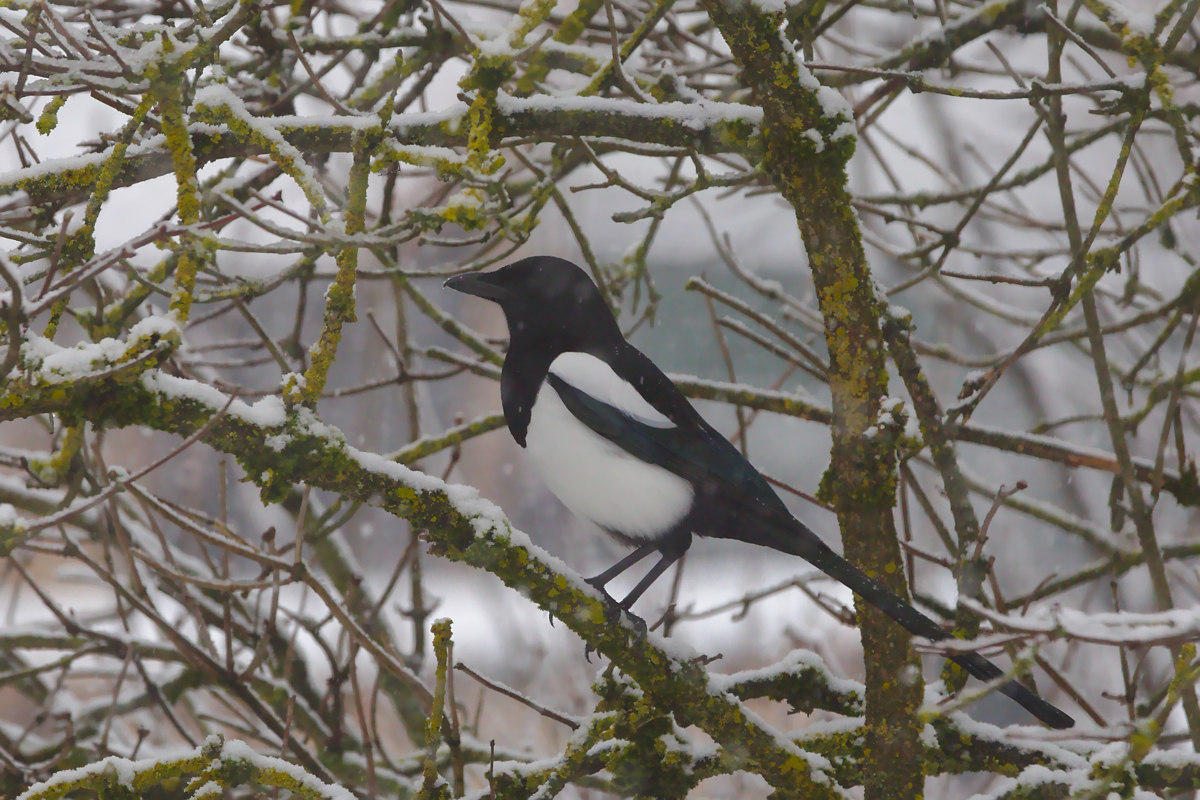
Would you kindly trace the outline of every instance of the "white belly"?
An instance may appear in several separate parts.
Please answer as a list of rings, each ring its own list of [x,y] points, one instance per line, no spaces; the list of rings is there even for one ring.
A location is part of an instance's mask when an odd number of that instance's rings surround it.
[[[543,383],[531,412],[531,418],[527,433],[527,451],[533,467],[550,490],[576,515],[601,527],[634,539],[651,539],[667,530],[683,518],[691,506],[694,490],[689,482],[660,467],[640,461],[594,432],[572,415],[551,385]]]

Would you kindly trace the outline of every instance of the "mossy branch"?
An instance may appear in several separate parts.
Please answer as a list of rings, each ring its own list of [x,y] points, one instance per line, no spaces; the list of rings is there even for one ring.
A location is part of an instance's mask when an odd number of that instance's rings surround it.
[[[753,118],[682,122],[667,109],[658,118],[650,111],[640,115],[622,113],[620,109],[536,108],[501,104],[494,109],[490,137],[495,141],[527,137],[608,137],[662,146],[695,148],[698,153],[751,152],[755,149],[756,122]],[[290,153],[328,154],[353,152],[353,139],[362,126],[347,122],[302,122],[292,118],[257,118],[257,130],[252,130],[246,119],[218,103],[215,97],[196,108],[195,117],[209,125],[195,125],[190,132],[197,166],[228,158],[270,154],[295,180],[298,176],[312,206],[324,210],[324,198],[302,175]],[[73,203],[85,200],[96,185],[104,160],[90,157],[82,166],[78,159],[48,160],[35,169],[13,171],[0,184],[0,197],[22,191],[38,202]],[[435,124],[422,117],[396,114],[386,134],[401,145],[465,147],[470,133],[466,109]],[[169,151],[151,151],[125,157],[111,185],[115,189],[139,183],[174,172]],[[228,129],[214,134],[211,124],[227,124]]]
[[[324,390],[330,368],[336,356],[343,326],[356,321],[355,304],[356,273],[358,262],[358,247],[352,244],[342,247],[336,258],[337,271],[334,279],[326,292],[326,306],[322,330],[319,340],[309,349],[310,364],[300,383],[291,378],[284,389],[285,400],[313,405]],[[370,173],[370,156],[361,136],[354,152],[354,160],[350,172],[348,191],[348,202],[344,217],[345,233],[350,236],[364,232],[368,184]]]
[[[82,790],[96,791],[101,797],[128,798],[144,797],[153,788],[173,779],[194,774],[186,789],[193,798],[219,797],[223,789],[249,784],[285,789],[306,800],[350,800],[354,796],[343,787],[325,783],[301,768],[282,759],[261,755],[244,743],[213,735],[202,746],[176,757],[132,761],[117,757],[110,757],[80,769],[60,772],[47,781],[34,785],[20,796],[20,800],[56,800]]]

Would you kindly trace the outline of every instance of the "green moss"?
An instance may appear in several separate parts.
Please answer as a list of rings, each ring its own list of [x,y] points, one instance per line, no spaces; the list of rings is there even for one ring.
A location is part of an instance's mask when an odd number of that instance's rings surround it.
[[[198,188],[197,165],[190,136],[184,116],[180,74],[165,69],[151,85],[151,93],[158,105],[163,130],[174,168],[177,186],[176,198],[178,218],[183,225],[194,225],[200,221],[201,205]],[[180,239],[179,261],[175,276],[176,287],[170,302],[170,309],[180,323],[187,321],[192,301],[196,274],[205,257],[204,248],[197,247],[194,235],[182,235]],[[164,52],[170,52],[171,40],[169,36],[163,35]]]
[[[29,468],[43,483],[52,486],[58,485],[65,476],[74,458],[83,442],[84,424],[76,423],[65,428],[62,441],[58,450],[49,459],[30,459]]]
[[[302,402],[310,406],[315,404],[326,384],[328,372],[336,356],[343,325],[356,322],[355,290],[359,248],[352,244],[340,249],[336,257],[337,271],[333,282],[326,293],[326,306],[321,336],[310,349],[310,365],[306,372],[303,388],[298,389],[294,383],[284,397],[289,403]],[[352,236],[365,231],[366,200],[370,171],[370,159],[366,137],[360,136],[355,149],[355,159],[350,171],[348,187],[348,200],[344,222],[347,235]]]
[[[47,135],[53,131],[58,123],[58,112],[65,104],[69,96],[64,94],[53,97],[37,120],[36,127],[39,133],[43,135]]]

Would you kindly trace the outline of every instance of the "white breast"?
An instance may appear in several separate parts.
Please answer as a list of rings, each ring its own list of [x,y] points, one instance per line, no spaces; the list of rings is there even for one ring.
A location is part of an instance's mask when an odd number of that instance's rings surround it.
[[[691,483],[660,467],[639,460],[582,424],[567,408],[552,386],[544,382],[532,408],[526,443],[531,464],[550,490],[575,514],[606,529],[637,539],[651,539],[672,527],[686,514],[692,504],[693,490]],[[655,409],[603,362],[587,354],[569,353],[558,357],[550,371],[570,384],[614,406],[641,422],[661,429],[675,425]]]

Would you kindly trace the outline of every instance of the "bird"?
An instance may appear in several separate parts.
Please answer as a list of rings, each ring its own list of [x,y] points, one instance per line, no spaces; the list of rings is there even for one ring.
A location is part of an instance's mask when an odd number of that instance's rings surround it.
[[[445,287],[499,304],[510,332],[500,380],[503,415],[512,437],[526,451],[533,470],[568,509],[634,549],[628,555],[587,582],[607,596],[606,584],[646,557],[658,553],[659,559],[618,605],[625,613],[659,577],[688,550],[695,536],[734,539],[802,558],[859,595],[914,635],[936,641],[952,638],[940,625],[835,552],[788,509],[763,476],[732,443],[708,423],[661,370],[625,338],[610,307],[587,273],[571,261],[551,256],[531,256],[492,271],[464,273],[446,280]],[[1072,728],[1075,720],[1013,679],[998,688],[1045,724],[1056,729]],[[1005,673],[978,653],[964,652],[948,656],[975,677],[990,682]]]

